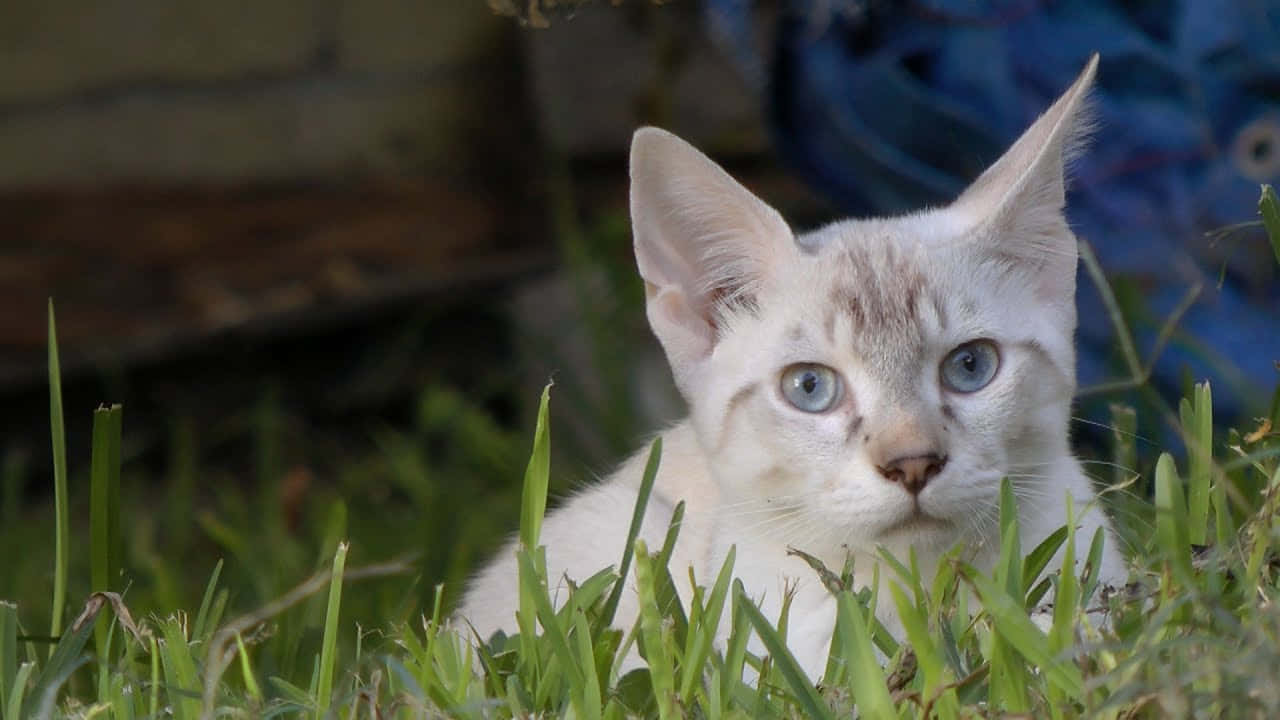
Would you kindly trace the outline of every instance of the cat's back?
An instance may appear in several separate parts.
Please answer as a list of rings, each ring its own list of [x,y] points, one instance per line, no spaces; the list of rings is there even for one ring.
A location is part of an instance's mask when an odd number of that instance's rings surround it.
[[[621,560],[649,450],[646,446],[627,460],[609,478],[580,490],[545,518],[539,542],[546,546],[549,588],[554,603],[558,606],[567,598],[566,577],[579,583],[607,566],[617,567]],[[700,582],[706,582],[711,532],[711,509],[715,506],[717,490],[691,428],[685,422],[662,433],[663,451],[655,486],[647,507],[640,534],[653,553],[662,547],[675,507],[682,499],[686,504],[684,518],[670,568],[694,567]],[[470,584],[458,612],[486,639],[499,628],[509,635],[516,632],[515,612],[519,603],[515,540],[508,542]],[[628,626],[634,619],[637,607],[633,582],[629,581],[621,601],[615,625]],[[683,595],[684,575],[675,578]]]

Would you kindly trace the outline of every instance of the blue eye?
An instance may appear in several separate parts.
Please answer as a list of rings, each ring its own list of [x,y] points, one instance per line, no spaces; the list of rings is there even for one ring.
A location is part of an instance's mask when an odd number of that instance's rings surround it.
[[[950,390],[960,393],[970,393],[978,391],[988,385],[994,377],[999,367],[1000,357],[995,343],[988,340],[974,340],[959,346],[953,350],[943,359],[940,369],[942,383]]]
[[[796,364],[784,369],[781,378],[781,391],[786,400],[799,410],[810,413],[820,413],[831,409],[840,398],[841,386],[839,375],[832,368],[815,364]]]

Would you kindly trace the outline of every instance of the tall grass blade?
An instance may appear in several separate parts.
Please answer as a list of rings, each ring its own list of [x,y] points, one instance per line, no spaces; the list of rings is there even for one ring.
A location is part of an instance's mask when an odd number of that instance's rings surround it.
[[[119,550],[120,546],[118,511],[119,504],[120,420],[122,410],[120,405],[95,409],[93,422],[90,482],[90,542],[91,592],[105,592],[115,589],[112,582],[119,572]],[[101,616],[96,623],[95,640],[99,662],[104,676],[109,653],[109,619]]]
[[[1137,447],[1137,411],[1131,406],[1113,403],[1109,407],[1112,435],[1112,459],[1113,485],[1121,486],[1128,482],[1137,471],[1138,460]]]
[[[52,601],[50,635],[55,638],[61,635],[63,617],[65,609],[69,543],[69,504],[67,476],[65,431],[58,350],[56,336],[56,324],[53,303],[51,298],[48,303],[48,369],[50,393],[50,410],[55,499],[55,540],[54,589]],[[50,647],[50,656],[56,648]]]
[[[537,616],[537,594],[545,594],[545,590],[534,592],[529,588],[546,587],[545,552],[538,545],[549,483],[549,396],[551,383],[542,390],[533,443],[523,482],[519,534],[521,545],[518,557],[529,554],[529,562],[518,562],[519,609],[517,619],[519,629],[521,678],[531,678],[539,672],[541,661],[536,638]]]
[[[223,566],[223,560],[219,559],[215,565],[205,589],[192,631],[192,639],[203,640],[207,635],[212,633],[213,628],[216,624],[216,620],[210,622],[210,611],[217,585]]]
[[[541,397],[530,458],[525,473],[521,506],[520,539],[523,546],[531,550],[538,545],[541,526],[545,511],[549,481],[550,443],[550,432],[548,416],[549,398],[551,383],[544,387]]]
[[[332,691],[337,651],[337,638],[342,591],[346,557],[348,552],[348,544],[344,542],[338,545],[334,557],[322,641],[318,690],[316,697],[316,716],[317,720],[325,715],[329,707]]]
[[[623,592],[626,587],[634,550],[634,544],[639,534],[650,495],[654,484],[661,459],[662,449],[662,437],[658,436],[653,442],[638,491],[637,501],[634,508],[623,556],[618,572],[618,581],[615,583],[601,617],[601,626],[606,627],[612,624]]]
[[[242,674],[242,678],[247,690],[256,701],[261,702],[262,698],[262,692],[260,687],[252,670],[247,651],[240,634],[236,632],[235,637],[237,652],[239,658]]]
[[[837,595],[837,609],[836,638],[841,644],[844,657],[847,663],[847,682],[861,715],[871,718],[891,718],[895,716],[894,707],[886,686],[884,673],[874,651],[871,633],[867,617],[851,592],[846,591]]]
[[[1263,224],[1277,262],[1280,263],[1280,203],[1272,186],[1264,183],[1261,187],[1261,194],[1258,205]]]
[[[946,667],[941,653],[929,631],[924,606],[914,604],[896,583],[891,583],[889,589],[910,644],[916,655],[918,666],[923,675],[922,698],[937,698],[934,708],[940,718],[954,718],[959,710],[954,690],[944,690],[946,679]]]
[[[645,658],[648,664],[650,676],[660,718],[664,720],[676,717],[676,685],[674,673],[674,659],[669,655],[667,645],[664,641],[664,623],[659,604],[658,574],[662,569],[648,553],[643,539],[637,539],[635,548],[636,568],[636,584],[640,599],[640,615],[639,622]]]
[[[201,712],[201,686],[183,622],[179,617],[170,617],[160,622],[161,639],[159,649],[170,712],[175,720],[197,720]]]
[[[1180,404],[1180,417],[1189,457],[1189,470],[1187,486],[1188,537],[1190,544],[1204,545],[1207,538],[1212,467],[1213,420],[1211,392],[1209,382],[1194,385],[1192,402],[1184,398]]]
[[[1158,459],[1155,471],[1156,531],[1158,548],[1182,581],[1189,582],[1191,578],[1191,571],[1186,502],[1181,482],[1172,456],[1163,452]]]
[[[161,686],[160,675],[160,656],[158,639],[154,635],[149,638],[150,666],[150,680],[148,696],[148,717],[153,718],[160,717],[159,691]]]
[[[805,674],[777,631],[750,599],[743,594],[737,598],[743,612],[773,659],[775,666],[787,683],[797,703],[808,718],[833,718],[830,709],[818,693],[814,685]],[[863,711],[873,717],[866,707]],[[866,642],[869,648],[869,637]]]
[[[18,616],[16,604],[0,601],[0,713],[3,713],[7,705],[19,667],[17,639]],[[7,715],[0,715],[0,718],[7,718]]]
[[[96,602],[91,599],[85,610],[61,637],[54,647],[47,664],[42,668],[30,696],[40,703],[37,715],[47,717],[52,711],[58,691],[74,672],[88,660],[84,650],[89,638],[93,633],[96,619],[105,606],[105,602]]]
[[[732,570],[736,557],[736,546],[731,546],[711,591],[704,605],[700,622],[691,624],[688,650],[685,654],[681,669],[680,694],[687,704],[695,688],[695,683],[700,679],[721,622],[732,577]],[[718,684],[712,683],[711,687],[718,687]]]
[[[582,668],[582,677],[580,686],[576,693],[579,697],[578,706],[581,716],[587,720],[599,720],[602,712],[602,699],[599,676],[597,672],[594,653],[591,642],[592,637],[585,614],[578,612],[571,618],[574,625],[574,637],[577,651],[576,664]]]
[[[34,662],[26,662],[20,666],[15,676],[13,685],[11,687],[11,692],[3,709],[5,713],[4,720],[20,720],[25,717],[22,712],[26,696],[27,683],[35,668]]]
[[[1058,686],[1069,697],[1079,697],[1083,691],[1083,679],[1078,667],[1057,657],[1049,650],[1048,639],[1030,619],[1021,603],[1012,598],[997,584],[969,566],[964,566],[961,571],[964,577],[976,591],[991,619],[996,632],[1033,665],[1054,685]]]

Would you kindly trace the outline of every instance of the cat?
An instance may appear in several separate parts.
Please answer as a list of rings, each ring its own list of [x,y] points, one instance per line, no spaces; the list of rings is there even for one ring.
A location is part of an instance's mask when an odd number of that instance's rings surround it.
[[[1109,525],[1088,479],[1069,449],[1068,426],[1074,389],[1076,241],[1064,218],[1064,169],[1089,126],[1083,107],[1098,64],[1096,54],[1073,85],[951,205],[899,217],[843,221],[797,236],[778,214],[689,144],[661,129],[641,128],[632,137],[630,202],[636,259],[646,290],[646,313],[691,412],[688,419],[663,432],[662,460],[640,534],[652,549],[660,546],[677,501],[687,506],[670,567],[678,583],[692,566],[699,583],[711,582],[731,547],[736,547],[735,575],[768,618],[777,620],[785,588],[795,588],[786,643],[806,673],[817,679],[825,665],[835,620],[835,600],[811,568],[787,549],[797,547],[838,570],[852,553],[855,584],[869,585],[877,545],[905,560],[913,547],[924,578],[931,578],[941,554],[960,543],[968,560],[987,569],[999,554],[998,506],[1002,478],[1009,477],[1018,498],[1022,548],[1028,550],[1066,522],[1066,495],[1073,497],[1081,544]],[[541,534],[554,596],[564,602],[563,577],[579,580],[620,561],[647,452],[631,457],[606,481],[579,493],[547,517]],[[517,570],[511,545],[474,578],[458,612],[482,635],[516,632]],[[1102,581],[1122,585],[1126,565],[1108,536],[1099,569]],[[636,593],[628,587],[614,622],[629,629],[638,614]],[[887,601],[877,611],[890,630],[902,628]]]

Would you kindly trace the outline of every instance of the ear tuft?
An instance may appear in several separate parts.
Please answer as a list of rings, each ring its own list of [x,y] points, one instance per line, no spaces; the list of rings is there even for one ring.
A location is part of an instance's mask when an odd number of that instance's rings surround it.
[[[630,202],[637,265],[647,288],[649,320],[672,364],[679,385],[694,363],[711,352],[718,336],[718,315],[725,304],[750,304],[784,253],[794,252],[791,231],[776,211],[758,199],[707,157],[674,134],[650,126],[635,131],[630,154],[631,191]]]

